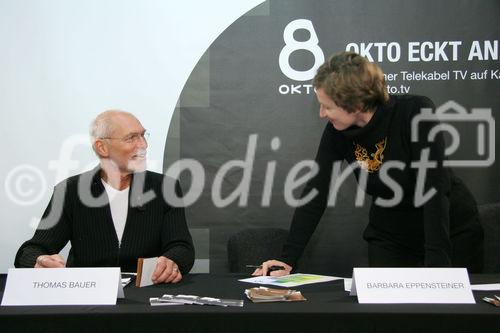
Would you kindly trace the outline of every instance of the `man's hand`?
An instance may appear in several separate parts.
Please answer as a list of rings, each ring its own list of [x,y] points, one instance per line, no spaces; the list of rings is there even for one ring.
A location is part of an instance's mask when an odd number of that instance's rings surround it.
[[[176,283],[182,280],[182,275],[176,263],[168,258],[163,256],[158,257],[156,268],[152,276],[152,280],[155,284],[164,283]]]
[[[58,254],[53,254],[55,255],[44,255],[38,256],[35,264],[34,268],[64,268],[66,265],[65,260],[62,256]]]

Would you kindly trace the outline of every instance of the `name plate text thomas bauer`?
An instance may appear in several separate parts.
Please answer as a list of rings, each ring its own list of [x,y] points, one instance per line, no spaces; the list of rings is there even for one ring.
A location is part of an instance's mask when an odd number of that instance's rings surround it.
[[[9,269],[4,293],[1,306],[40,305],[115,305],[117,298],[124,298],[121,280],[120,267],[106,267],[104,268],[33,268]]]

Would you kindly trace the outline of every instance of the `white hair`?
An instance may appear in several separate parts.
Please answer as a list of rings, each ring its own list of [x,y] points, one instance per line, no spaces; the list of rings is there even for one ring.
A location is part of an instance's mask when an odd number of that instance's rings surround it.
[[[90,138],[92,147],[95,153],[95,143],[97,139],[100,139],[112,137],[115,127],[112,119],[118,115],[126,115],[131,116],[135,118],[135,116],[128,112],[120,110],[108,110],[99,114],[91,123],[89,129]]]

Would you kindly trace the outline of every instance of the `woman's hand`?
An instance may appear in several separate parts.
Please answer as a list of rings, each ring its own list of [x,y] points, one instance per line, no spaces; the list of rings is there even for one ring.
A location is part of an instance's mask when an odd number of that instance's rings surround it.
[[[284,269],[271,271],[269,275],[274,276],[282,276],[290,274],[292,267],[285,263],[277,260],[269,260],[262,263],[261,267],[257,268],[252,274],[254,276],[266,276],[271,266],[277,266],[284,267],[282,268]]]

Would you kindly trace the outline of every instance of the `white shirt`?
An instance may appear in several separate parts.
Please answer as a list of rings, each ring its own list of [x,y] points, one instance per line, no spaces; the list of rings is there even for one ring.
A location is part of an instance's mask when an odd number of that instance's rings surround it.
[[[109,201],[112,218],[117,236],[120,243],[122,239],[128,212],[128,205],[129,191],[130,187],[120,191],[114,188],[101,179],[106,191]]]

